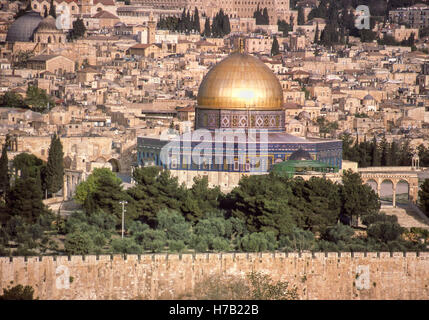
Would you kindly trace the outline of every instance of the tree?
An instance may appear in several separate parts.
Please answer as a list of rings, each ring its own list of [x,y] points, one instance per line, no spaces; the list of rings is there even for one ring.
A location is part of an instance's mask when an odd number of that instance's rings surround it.
[[[425,179],[418,193],[419,197],[419,203],[424,213],[429,217],[429,179]]]
[[[41,187],[34,178],[29,177],[27,178],[18,178],[15,182],[15,184],[7,195],[7,206],[10,216],[20,216],[28,223],[33,223],[46,211],[42,201],[43,197]]]
[[[85,34],[86,30],[86,28],[82,19],[80,18],[79,18],[73,22],[72,29],[69,34],[69,38],[73,40],[76,39],[82,38]]]
[[[55,1],[51,0],[49,12],[49,15],[55,18],[56,18],[56,8],[54,4],[54,2]]]
[[[276,36],[274,36],[271,50],[271,56],[274,56],[279,54],[280,52],[279,48],[279,44]]]
[[[75,255],[83,255],[91,253],[94,247],[94,244],[91,238],[88,233],[76,232],[67,235],[64,244],[65,250],[68,254]]]
[[[55,106],[55,103],[51,96],[48,95],[45,91],[46,90],[41,89],[36,86],[29,85],[27,89],[25,103],[30,106],[33,111],[38,112],[44,112],[48,111]]]
[[[318,23],[317,23],[315,31],[314,41],[312,41],[316,44],[320,43],[319,42],[319,27]]]
[[[363,183],[359,173],[355,173],[350,170],[343,173],[342,184],[340,188],[341,206],[341,216],[345,222],[352,223],[354,218],[369,214],[377,213],[380,208],[380,203],[377,195],[370,186]]]
[[[201,31],[200,28],[200,24],[199,13],[197,7],[195,7],[193,18],[193,30],[194,28],[195,32],[199,32]]]
[[[5,94],[0,97],[0,105],[1,107],[14,108],[21,108],[28,109],[28,105],[24,102],[24,100],[21,95],[13,91],[7,91]]]
[[[371,166],[373,167],[377,167],[381,165],[381,156],[379,148],[377,142],[376,138],[374,136],[371,146],[371,155],[372,159]]]
[[[298,11],[298,17],[297,21],[298,25],[304,25],[305,23],[305,19],[304,12],[302,7],[300,7]]]
[[[51,137],[51,142],[48,155],[48,160],[45,172],[44,180],[46,184],[46,188],[47,192],[51,194],[55,194],[63,188],[64,167],[63,158],[64,158],[63,147],[59,137],[55,134]]]
[[[203,34],[206,37],[210,37],[211,35],[210,18],[208,17],[206,17],[205,26]]]
[[[3,145],[2,152],[0,159],[0,191],[3,197],[4,198],[5,198],[7,193],[8,193],[10,186],[10,182],[9,169],[8,162],[7,147],[8,137],[6,137],[6,143]]]
[[[75,198],[76,202],[81,203],[79,204],[84,204],[87,199],[91,193],[95,192],[100,186],[100,177],[106,177],[110,179],[115,181],[120,184],[121,182],[120,178],[117,177],[110,169],[106,168],[95,168],[91,174],[87,178],[87,179],[79,184],[76,189]]]

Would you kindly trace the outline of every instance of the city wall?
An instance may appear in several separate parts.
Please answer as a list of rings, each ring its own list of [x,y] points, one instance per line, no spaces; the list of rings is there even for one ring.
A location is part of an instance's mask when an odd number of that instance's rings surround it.
[[[0,287],[14,286],[18,284],[31,285],[39,299],[166,299],[177,298],[191,292],[196,284],[209,275],[224,274],[244,277],[250,271],[260,271],[269,274],[273,280],[287,281],[297,286],[300,299],[429,299],[429,253],[385,253],[288,253],[260,253],[195,254],[172,254],[95,256],[23,257],[0,257]]]

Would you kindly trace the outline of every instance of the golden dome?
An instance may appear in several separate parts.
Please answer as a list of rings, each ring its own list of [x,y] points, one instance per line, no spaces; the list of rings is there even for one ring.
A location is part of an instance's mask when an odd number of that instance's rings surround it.
[[[273,72],[261,61],[257,58],[250,55],[237,52],[231,55],[219,63],[210,70],[204,78],[200,86],[197,99],[199,108],[208,109],[249,110],[281,110],[283,102],[283,92],[279,81]]]

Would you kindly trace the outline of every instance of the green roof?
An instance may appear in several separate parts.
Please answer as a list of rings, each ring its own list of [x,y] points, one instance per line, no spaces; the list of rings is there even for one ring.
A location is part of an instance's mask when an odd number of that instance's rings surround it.
[[[338,171],[338,167],[324,163],[324,162],[312,160],[287,160],[289,161],[284,161],[280,163],[275,164],[271,170],[273,172],[281,175],[286,174],[291,177],[295,172],[310,171],[326,172],[328,169],[332,169],[336,172]]]

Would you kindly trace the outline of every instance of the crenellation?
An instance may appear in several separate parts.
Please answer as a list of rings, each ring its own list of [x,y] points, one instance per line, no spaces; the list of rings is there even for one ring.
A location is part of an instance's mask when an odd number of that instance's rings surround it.
[[[71,256],[71,263],[74,264],[79,264],[85,262],[85,259],[84,261],[83,256]]]
[[[406,258],[416,258],[417,256],[417,252],[405,252],[404,255]]]
[[[379,252],[378,258],[385,259],[385,258],[389,258],[391,257],[391,253],[389,252]]]
[[[377,252],[366,252],[366,256],[364,257],[371,258],[377,258],[379,257],[379,253]]]

